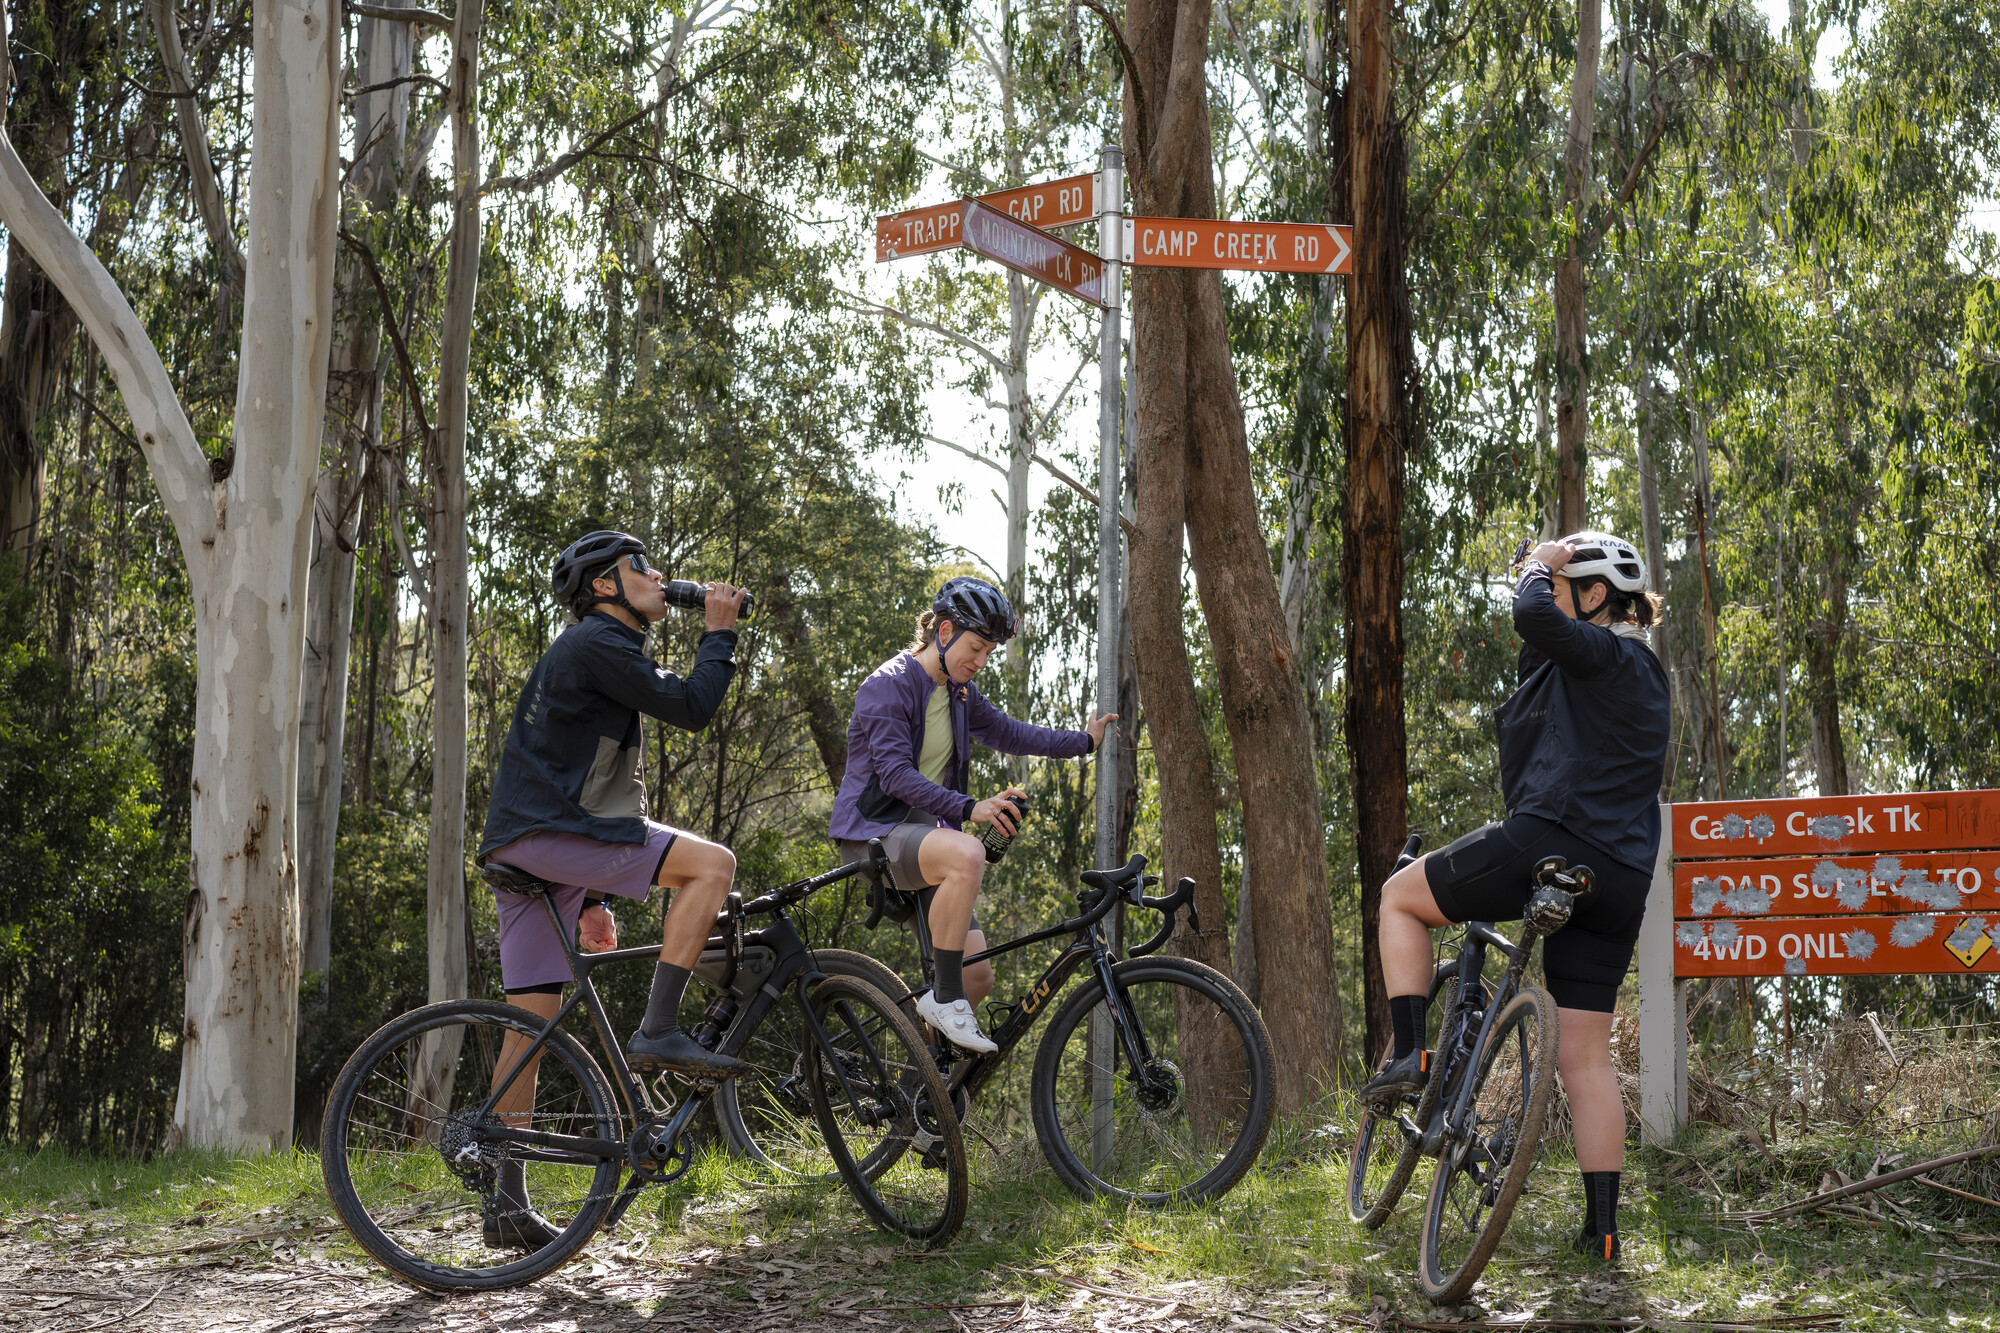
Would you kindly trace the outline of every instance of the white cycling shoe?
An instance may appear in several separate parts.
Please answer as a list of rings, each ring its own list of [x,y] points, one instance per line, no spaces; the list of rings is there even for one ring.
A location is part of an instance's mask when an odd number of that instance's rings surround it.
[[[966,1051],[984,1054],[996,1053],[999,1047],[981,1031],[970,1002],[963,998],[947,1003],[937,1001],[934,991],[927,991],[915,999],[915,1008],[920,1018],[938,1031],[952,1044]]]

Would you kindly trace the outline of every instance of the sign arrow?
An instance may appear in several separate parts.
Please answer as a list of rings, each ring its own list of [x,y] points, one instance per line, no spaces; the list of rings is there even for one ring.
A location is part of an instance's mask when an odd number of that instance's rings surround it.
[[[1346,273],[1351,271],[1351,227],[1326,224],[1134,217],[1124,220],[1124,256],[1127,263],[1137,266],[1308,273]]]

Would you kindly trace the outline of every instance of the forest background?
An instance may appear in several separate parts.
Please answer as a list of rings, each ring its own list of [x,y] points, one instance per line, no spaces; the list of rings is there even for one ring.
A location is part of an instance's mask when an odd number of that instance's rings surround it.
[[[989,683],[1009,711],[1061,726],[1088,716],[1097,605],[1094,476],[1093,316],[1064,297],[956,255],[878,271],[864,261],[874,213],[1091,168],[1107,131],[1129,135],[1115,7],[1042,3],[461,4],[450,14],[350,2],[340,35],[342,230],[304,633],[295,853],[302,955],[294,1123],[307,1141],[331,1077],[363,1033],[447,985],[498,994],[491,900],[464,872],[520,680],[563,621],[545,590],[552,553],[592,526],[638,532],[671,577],[726,578],[758,590],[736,685],[707,733],[651,729],[646,774],[654,815],[735,847],[747,885],[818,869],[852,689],[902,642],[941,576],[974,569],[1012,588],[1031,625]],[[1253,275],[1219,284],[1265,547],[1315,770],[1332,938],[1323,969],[1349,1063],[1380,1036],[1365,982],[1369,868],[1355,811],[1385,799],[1435,845],[1501,813],[1490,716],[1513,682],[1507,563],[1520,536],[1598,525],[1642,539],[1665,590],[1676,729],[1667,798],[2000,785],[2000,296],[1990,210],[2000,78],[2000,4],[1653,3],[1352,6],[1224,0],[1207,15],[1206,148],[1221,217],[1348,221],[1359,43],[1384,41],[1387,175],[1407,341],[1393,513],[1395,718],[1354,694],[1360,512],[1345,281]],[[189,911],[198,593],[124,401],[76,315],[10,234],[0,356],[0,1136],[145,1153],[170,1138],[200,916]],[[178,12],[165,0],[9,0],[8,134],[35,181],[112,274],[160,352],[216,484],[232,476],[249,222],[253,11],[247,0]],[[1178,601],[1212,784],[1225,932],[1199,945],[1259,997],[1296,984],[1260,975],[1254,919],[1275,877],[1247,865],[1244,796],[1206,607],[1188,578]],[[1091,852],[1091,771],[983,757],[974,784],[1027,781],[1036,814],[981,906],[995,935],[1053,918]],[[1786,981],[1719,990],[1705,1021],[1757,1040],[1871,1005],[1991,1016],[1992,992],[1974,981]],[[1140,717],[1122,839],[1159,858],[1162,754],[1128,634],[1125,715]],[[815,939],[870,947],[851,895],[819,909]],[[1407,790],[1369,767],[1390,722],[1407,745]],[[1146,436],[1143,372],[1128,421],[1128,509]],[[653,642],[670,668],[692,653],[694,621],[668,620]],[[651,933],[656,907],[622,909],[628,938]]]

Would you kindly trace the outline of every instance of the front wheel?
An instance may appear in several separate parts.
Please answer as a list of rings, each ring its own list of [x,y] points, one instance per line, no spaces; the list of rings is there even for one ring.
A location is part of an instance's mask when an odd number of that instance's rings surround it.
[[[1248,997],[1224,975],[1198,962],[1169,956],[1132,959],[1113,965],[1118,1007],[1106,1006],[1102,982],[1094,978],[1076,990],[1055,1014],[1037,1052],[1030,1095],[1036,1132],[1054,1172],[1078,1196],[1120,1198],[1146,1206],[1219,1198],[1247,1172],[1261,1150],[1271,1119],[1273,1073],[1268,1034]],[[1114,1033],[1108,1052],[1093,1050],[1092,1027]],[[1093,1025],[1093,1014],[1113,1020]]]
[[[321,1145],[323,1177],[335,1211],[360,1247],[406,1283],[440,1292],[500,1289],[531,1282],[566,1262],[587,1244],[612,1200],[622,1165],[618,1158],[495,1139],[492,1131],[509,1127],[610,1142],[623,1137],[612,1092],[594,1060],[567,1032],[555,1031],[486,1116],[479,1113],[495,1086],[545,1024],[526,1010],[483,1000],[463,1000],[422,1007],[393,1020],[364,1041],[337,1077],[323,1118]],[[486,1230],[518,1209],[501,1183],[512,1176],[527,1204],[556,1228],[553,1238],[533,1251],[488,1246]]]
[[[1419,1278],[1424,1291],[1436,1304],[1457,1301],[1471,1290],[1498,1245],[1538,1154],[1555,1074],[1559,1029],[1555,1002],[1544,989],[1525,989],[1500,1014],[1474,1064],[1463,1133],[1446,1140],[1435,1169],[1420,1246]]]
[[[960,1127],[935,1061],[920,1034],[897,1004],[872,985],[846,976],[830,976],[813,986],[807,1001],[820,1033],[806,1035],[806,1087],[831,1160],[866,1213],[885,1230],[935,1248],[951,1238],[963,1223],[969,1201],[969,1166]]]
[[[1350,1220],[1366,1229],[1377,1229],[1391,1216],[1408,1183],[1421,1152],[1422,1134],[1435,1106],[1441,1075],[1429,1081],[1420,1095],[1402,1097],[1384,1114],[1364,1103],[1349,1161],[1346,1194]],[[1435,1056],[1442,1048],[1440,1033],[1450,1024],[1458,987],[1456,959],[1438,963],[1430,986],[1424,1047]]]

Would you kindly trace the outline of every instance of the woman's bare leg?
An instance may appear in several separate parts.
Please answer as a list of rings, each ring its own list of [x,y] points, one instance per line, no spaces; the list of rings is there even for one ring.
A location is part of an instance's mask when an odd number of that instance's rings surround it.
[[[968,931],[986,865],[984,848],[975,838],[960,831],[942,829],[925,837],[918,849],[919,868],[927,883],[936,884],[928,916],[934,949],[965,950]]]
[[[1625,1142],[1625,1114],[1610,1051],[1611,1013],[1563,1008],[1558,1010],[1559,1029],[1558,1068],[1570,1106],[1574,1141],[1579,1168],[1584,1171],[1622,1171]]]

